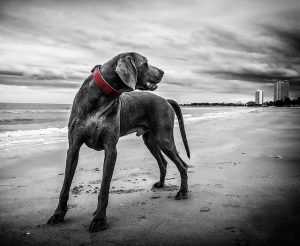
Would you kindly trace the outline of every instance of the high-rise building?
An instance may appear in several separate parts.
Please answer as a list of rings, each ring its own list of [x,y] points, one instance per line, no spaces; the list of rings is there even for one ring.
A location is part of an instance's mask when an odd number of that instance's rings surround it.
[[[285,81],[279,81],[274,84],[274,102],[279,101],[277,100],[285,101],[287,97],[288,99],[289,97],[289,83],[286,79]]]
[[[263,90],[259,89],[255,92],[255,104],[260,105],[264,104],[263,103]]]

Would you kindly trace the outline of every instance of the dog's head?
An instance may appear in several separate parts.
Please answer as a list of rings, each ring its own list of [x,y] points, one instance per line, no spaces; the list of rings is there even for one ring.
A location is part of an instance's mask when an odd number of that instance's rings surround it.
[[[147,59],[143,56],[137,53],[132,52],[130,53],[125,53],[121,54],[116,57],[116,62],[115,71],[119,77],[126,86],[127,87],[127,91],[131,91],[136,89],[145,90],[149,90],[153,91],[157,88],[157,84],[161,81],[164,73],[162,70],[148,64]]]

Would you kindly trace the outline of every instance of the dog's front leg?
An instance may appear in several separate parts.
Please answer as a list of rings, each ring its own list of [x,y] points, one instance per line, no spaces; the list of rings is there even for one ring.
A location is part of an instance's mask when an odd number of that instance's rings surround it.
[[[65,173],[65,175],[64,180],[59,199],[59,203],[53,215],[48,221],[47,223],[51,225],[63,222],[65,215],[67,211],[67,202],[69,198],[69,194],[70,188],[78,162],[79,152],[81,146],[81,142],[77,144],[70,144],[67,154]]]
[[[105,150],[105,156],[103,168],[103,175],[102,179],[100,192],[98,198],[98,203],[96,212],[94,213],[94,217],[89,227],[89,231],[91,232],[95,232],[97,231],[106,229],[107,227],[106,209],[108,204],[109,194],[110,183],[112,178],[113,173],[117,155],[116,145],[112,147],[106,147]]]

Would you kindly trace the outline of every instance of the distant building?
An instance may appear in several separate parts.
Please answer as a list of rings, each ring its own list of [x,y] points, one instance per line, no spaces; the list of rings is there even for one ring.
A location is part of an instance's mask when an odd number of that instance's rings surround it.
[[[279,101],[277,100],[285,101],[287,97],[288,99],[289,97],[289,83],[286,79],[285,81],[279,81],[274,84],[274,102]]]
[[[263,103],[263,90],[259,89],[255,92],[255,104],[260,105],[264,104]]]

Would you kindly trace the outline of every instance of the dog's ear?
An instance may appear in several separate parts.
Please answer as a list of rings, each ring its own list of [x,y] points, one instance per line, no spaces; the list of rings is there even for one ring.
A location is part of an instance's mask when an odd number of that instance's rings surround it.
[[[133,90],[135,90],[135,88],[137,81],[137,71],[134,60],[133,59],[131,56],[127,56],[122,58],[118,61],[118,63],[116,67],[116,72],[117,72],[119,76],[126,85]]]

